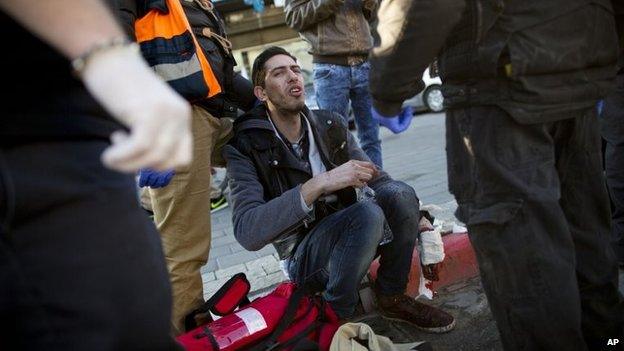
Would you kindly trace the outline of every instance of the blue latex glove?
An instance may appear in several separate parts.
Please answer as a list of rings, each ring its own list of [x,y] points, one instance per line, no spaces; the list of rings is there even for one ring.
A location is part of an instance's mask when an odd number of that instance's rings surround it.
[[[413,117],[413,111],[411,106],[406,107],[402,109],[402,111],[398,115],[394,116],[386,117],[380,114],[376,111],[374,107],[371,107],[372,116],[381,125],[389,129],[396,134],[400,133],[406,130],[409,126]]]
[[[173,169],[168,170],[159,172],[149,168],[139,170],[139,187],[161,188],[167,186],[170,182],[175,173]]]

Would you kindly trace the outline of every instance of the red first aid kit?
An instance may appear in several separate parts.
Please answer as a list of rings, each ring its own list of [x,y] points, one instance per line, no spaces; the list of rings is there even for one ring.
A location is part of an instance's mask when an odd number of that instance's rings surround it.
[[[302,343],[306,344],[306,349],[328,350],[331,340],[339,325],[337,317],[329,305],[322,300],[320,296],[307,294],[293,283],[282,283],[272,292],[251,302],[247,298],[250,286],[244,274],[240,272],[232,278],[200,308],[192,312],[186,319],[186,328],[191,331],[178,337],[177,341],[183,345],[187,351],[227,351],[244,349],[257,350],[289,350]],[[209,316],[209,312],[222,317],[218,319],[193,328],[198,315]]]

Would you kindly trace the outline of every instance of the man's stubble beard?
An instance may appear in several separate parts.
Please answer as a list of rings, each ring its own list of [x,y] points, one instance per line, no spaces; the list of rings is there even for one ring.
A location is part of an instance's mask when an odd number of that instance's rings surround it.
[[[304,108],[305,106],[305,101],[297,101],[297,103],[292,106],[278,106],[277,108],[279,112],[283,115],[297,114],[301,112]]]

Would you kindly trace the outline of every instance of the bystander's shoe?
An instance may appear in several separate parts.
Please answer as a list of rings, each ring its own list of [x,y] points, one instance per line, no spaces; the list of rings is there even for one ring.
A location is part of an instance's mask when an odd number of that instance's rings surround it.
[[[421,303],[410,297],[404,294],[390,295],[385,295],[377,294],[377,304],[380,315],[386,319],[402,321],[410,324],[421,330],[432,333],[444,333],[453,329],[455,325],[455,320],[453,316],[435,307]]]
[[[223,194],[219,197],[214,199],[211,199],[211,213],[214,213],[227,207],[228,203],[226,198]]]

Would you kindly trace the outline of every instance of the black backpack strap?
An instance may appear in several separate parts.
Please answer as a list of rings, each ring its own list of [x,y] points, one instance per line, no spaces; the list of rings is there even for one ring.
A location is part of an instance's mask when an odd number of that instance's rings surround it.
[[[306,338],[302,338],[304,339],[300,339],[297,343],[293,345],[292,351],[316,351],[320,350],[319,344]]]
[[[205,315],[207,321],[212,321],[209,311],[217,315],[225,315],[231,313],[237,308],[249,304],[248,296],[250,285],[244,273],[238,273],[233,276],[200,307],[194,310],[187,315],[184,322],[186,331],[189,331],[198,327],[195,317],[199,315]],[[215,306],[220,301],[229,293],[233,286],[238,281],[242,281],[247,284],[247,288],[244,294],[226,311],[216,311]]]
[[[304,289],[297,287],[290,298],[284,314],[280,321],[274,330],[266,339],[250,348],[249,351],[273,350],[278,344],[277,339],[286,329],[292,322],[300,302],[304,296]]]
[[[325,319],[325,302],[321,299],[318,305],[311,303],[307,311],[302,315],[306,316],[315,305],[319,308],[319,312],[317,317],[315,321],[310,325],[302,331],[297,334],[293,336],[287,341],[280,344],[278,343],[274,345],[273,349],[278,350],[286,348],[292,346],[294,350],[304,351],[305,350],[319,350],[319,345],[315,342],[308,339],[307,338],[308,335],[319,328],[322,324]]]
[[[318,350],[318,344],[307,339],[306,336],[315,330],[319,328],[325,319],[325,301],[321,300],[317,305],[315,299],[310,304],[307,311],[302,316],[306,316],[314,306],[319,307],[319,313],[315,321],[302,331],[296,335],[292,336],[288,341],[281,343],[276,341],[292,323],[294,320],[296,312],[300,302],[304,298],[306,291],[303,287],[298,287],[291,296],[285,312],[282,318],[277,326],[271,334],[271,335],[258,344],[254,345],[249,351],[276,351],[290,346],[294,346],[293,350],[305,351],[306,350]]]
[[[208,327],[203,327],[203,332],[195,335],[194,337],[197,339],[202,339],[200,338],[206,337],[209,341],[213,350],[218,351],[220,347],[219,346],[216,340],[216,339]]]

